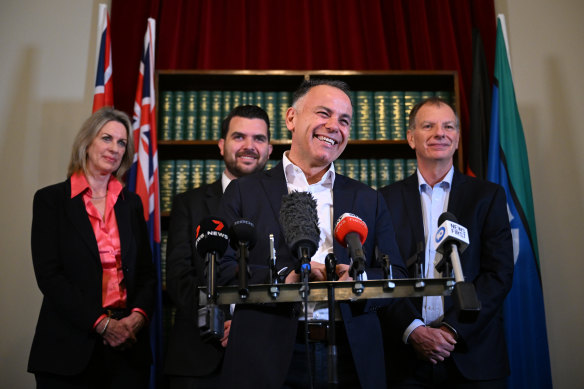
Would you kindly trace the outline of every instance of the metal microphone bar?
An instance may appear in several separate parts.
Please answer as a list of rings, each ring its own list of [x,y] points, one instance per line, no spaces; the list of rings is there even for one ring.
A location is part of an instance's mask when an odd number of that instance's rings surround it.
[[[424,279],[425,287],[419,288],[419,279],[402,279],[357,281],[363,285],[363,290],[359,293],[355,293],[354,288],[355,281],[330,281],[310,282],[310,293],[307,301],[318,302],[326,302],[328,298],[328,287],[332,286],[335,290],[335,301],[350,301],[364,299],[370,299],[391,298],[450,295],[454,285],[454,278],[437,278],[435,279]],[[304,285],[303,283],[293,283],[291,284],[278,284],[279,295],[272,293],[273,284],[264,284],[248,285],[249,291],[247,298],[241,299],[238,285],[217,287],[217,297],[214,302],[219,305],[232,304],[300,302],[303,300],[299,292]],[[199,303],[203,305],[207,304],[207,296],[206,287],[199,287],[200,298]]]

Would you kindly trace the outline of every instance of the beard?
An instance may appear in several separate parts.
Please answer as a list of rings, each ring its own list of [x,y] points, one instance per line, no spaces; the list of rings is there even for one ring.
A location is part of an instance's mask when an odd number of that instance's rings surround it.
[[[236,158],[234,159],[225,160],[225,165],[227,170],[233,175],[238,178],[243,176],[257,172],[263,170],[267,161],[267,157],[263,162],[262,159],[258,153],[248,152],[240,152],[236,154]],[[238,164],[238,158],[243,156],[248,156],[256,158],[256,165],[250,165]]]

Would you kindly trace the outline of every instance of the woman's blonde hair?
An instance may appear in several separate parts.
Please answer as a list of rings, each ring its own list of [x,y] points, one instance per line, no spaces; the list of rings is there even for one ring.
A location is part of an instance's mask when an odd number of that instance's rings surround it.
[[[127,114],[121,111],[108,107],[104,107],[93,114],[84,122],[74,141],[72,148],[72,152],[67,175],[68,178],[77,172],[81,172],[87,175],[87,149],[99,132],[108,122],[113,121],[121,123],[125,127],[127,134],[127,145],[120,166],[113,174],[121,183],[124,175],[130,167],[133,161],[134,147],[131,122]]]

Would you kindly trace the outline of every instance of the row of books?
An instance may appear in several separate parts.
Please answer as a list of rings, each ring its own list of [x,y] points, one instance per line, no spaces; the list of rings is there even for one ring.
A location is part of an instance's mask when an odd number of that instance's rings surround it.
[[[246,104],[258,105],[266,111],[270,119],[270,137],[274,140],[283,140],[290,139],[290,133],[285,124],[285,114],[291,102],[291,93],[286,91],[255,91],[251,92],[237,91],[215,91],[197,90],[183,91],[161,91],[159,117],[159,139],[164,140],[219,140],[221,132],[221,123],[233,107]],[[405,139],[409,112],[416,103],[431,96],[438,96],[451,103],[453,93],[445,91],[354,91],[351,96],[354,107],[353,123],[351,129],[351,139],[364,140],[390,140]]]
[[[211,183],[220,178],[224,168],[224,160],[161,160],[159,169],[160,173],[160,203],[162,212],[171,212],[172,202],[175,195],[200,186],[206,183]],[[417,166],[415,159],[340,159],[334,162],[336,172],[362,182],[376,189],[400,180],[415,172]],[[265,169],[272,169],[280,160],[269,160]]]

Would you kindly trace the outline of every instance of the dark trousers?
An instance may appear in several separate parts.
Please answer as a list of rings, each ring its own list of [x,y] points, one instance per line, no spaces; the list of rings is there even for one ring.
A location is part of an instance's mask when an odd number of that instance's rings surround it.
[[[434,365],[428,362],[422,361],[416,361],[416,364],[413,375],[399,381],[389,381],[388,387],[391,389],[507,389],[507,378],[493,380],[475,381],[468,380],[461,374],[450,357],[443,362]]]
[[[220,373],[221,371],[220,366],[216,371],[206,376],[201,377],[189,376],[177,376],[171,375],[167,376],[168,380],[168,384],[167,389],[214,389],[219,388]]]
[[[115,350],[98,342],[89,364],[86,370],[79,374],[71,376],[58,375],[47,373],[35,373],[35,377],[37,385],[37,389],[147,389],[149,384],[150,374],[150,366],[136,366],[129,360],[124,352]]]
[[[310,388],[310,378],[308,366],[308,360],[310,360],[313,386],[314,389],[324,389],[329,388],[329,348],[326,336],[318,340],[308,340],[308,347],[306,346],[302,324],[298,332],[291,364],[284,384],[283,389],[301,389]],[[336,330],[337,360],[337,369],[338,383],[337,388],[358,389],[360,385],[347,338],[345,330],[341,323],[337,323]]]

